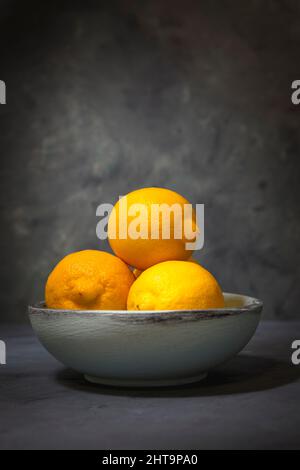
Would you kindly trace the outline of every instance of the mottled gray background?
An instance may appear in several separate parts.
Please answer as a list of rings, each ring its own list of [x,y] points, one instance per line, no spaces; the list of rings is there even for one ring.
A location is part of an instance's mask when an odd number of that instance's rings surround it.
[[[265,303],[265,318],[289,319],[300,315],[299,269],[300,264],[299,243],[300,232],[299,207],[300,108],[291,104],[291,81],[300,78],[300,2],[296,0],[241,0],[97,1],[0,1],[0,78],[7,83],[7,104],[0,107],[1,192],[1,302],[0,321],[26,321],[26,304],[42,297],[46,276],[60,258],[74,250],[102,247],[95,235],[97,205],[102,202],[114,202],[117,196],[139,187],[157,185],[177,190],[193,202],[206,204],[206,246],[196,257],[217,276],[224,290],[247,293],[262,298]]]

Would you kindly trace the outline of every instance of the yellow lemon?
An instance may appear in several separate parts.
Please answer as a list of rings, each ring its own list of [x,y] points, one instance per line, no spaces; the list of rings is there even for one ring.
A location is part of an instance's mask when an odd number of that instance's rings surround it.
[[[85,250],[70,254],[61,260],[49,275],[46,285],[45,292],[46,305],[50,308],[59,309],[72,309],[76,310],[81,309],[110,309],[117,310],[126,309],[126,303],[129,290],[134,280],[134,276],[126,264],[121,260],[113,255],[106,252],[94,250]]]
[[[224,298],[220,287],[213,275],[197,263],[188,261],[167,261],[155,265],[142,272],[132,285],[129,292],[127,303],[127,310],[172,310],[201,309],[220,308],[224,307]]]
[[[110,245],[115,254],[128,264],[140,270],[144,270],[153,265],[168,260],[186,260],[192,255],[192,250],[187,250],[186,243],[195,241],[197,228],[195,211],[191,211],[190,215],[186,213],[188,204],[192,210],[190,203],[184,197],[169,189],[152,187],[137,190],[120,199],[115,205],[108,222],[108,236]],[[131,231],[134,227],[134,237]],[[169,230],[165,227],[169,223]]]

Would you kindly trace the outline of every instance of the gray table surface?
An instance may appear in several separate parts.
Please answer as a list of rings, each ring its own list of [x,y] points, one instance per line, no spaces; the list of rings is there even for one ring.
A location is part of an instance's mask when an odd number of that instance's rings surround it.
[[[225,365],[214,371],[201,383],[177,388],[151,389],[123,389],[90,385],[77,373],[66,369],[47,353],[34,336],[30,327],[5,327],[0,325],[0,338],[7,343],[7,365],[0,365],[0,449],[173,449],[207,449],[240,448],[245,449],[300,448],[300,366],[291,365],[292,341],[300,338],[300,323],[262,322],[254,338],[242,353]]]

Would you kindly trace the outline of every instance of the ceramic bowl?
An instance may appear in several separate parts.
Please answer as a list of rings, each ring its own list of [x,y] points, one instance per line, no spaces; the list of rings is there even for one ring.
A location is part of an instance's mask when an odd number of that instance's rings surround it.
[[[204,310],[170,311],[91,311],[55,310],[46,308],[44,303],[29,307],[30,320],[35,331],[41,342],[54,357],[66,366],[82,373],[89,382],[120,386],[167,386],[195,382],[205,377],[208,371],[231,358],[244,348],[253,335],[258,325],[262,308],[262,302],[256,299],[241,295],[225,293],[225,308]]]

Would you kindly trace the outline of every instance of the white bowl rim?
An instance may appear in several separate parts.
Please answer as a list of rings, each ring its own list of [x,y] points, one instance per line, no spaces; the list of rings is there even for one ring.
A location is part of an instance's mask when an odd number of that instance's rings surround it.
[[[107,315],[125,317],[123,316],[131,317],[136,316],[141,317],[167,315],[178,316],[192,315],[193,316],[208,318],[222,317],[241,314],[247,312],[260,312],[263,306],[263,302],[261,300],[246,295],[223,292],[223,294],[227,297],[231,296],[236,298],[245,299],[245,305],[238,307],[230,307],[206,309],[162,310],[141,310],[137,311],[131,310],[82,310],[60,309],[53,309],[45,306],[45,301],[41,301],[32,305],[29,305],[28,309],[29,315],[67,315],[71,317],[78,316],[94,316]]]

